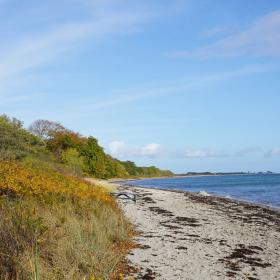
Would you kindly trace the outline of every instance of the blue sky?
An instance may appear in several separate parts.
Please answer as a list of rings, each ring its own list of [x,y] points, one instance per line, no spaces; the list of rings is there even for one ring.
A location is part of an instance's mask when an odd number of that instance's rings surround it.
[[[280,1],[242,0],[217,1],[211,0],[152,0],[131,1],[119,0],[60,0],[36,1],[0,0],[0,112],[23,120],[26,126],[36,119],[47,119],[61,122],[67,127],[86,135],[94,135],[109,154],[123,160],[130,159],[141,165],[155,165],[178,172],[197,171],[252,171],[265,170],[280,171],[280,132],[279,128],[280,86]]]

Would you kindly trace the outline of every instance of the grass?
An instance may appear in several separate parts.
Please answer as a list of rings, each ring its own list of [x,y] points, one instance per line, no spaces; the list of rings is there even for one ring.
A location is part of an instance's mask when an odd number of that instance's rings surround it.
[[[111,183],[106,180],[91,178],[85,178],[86,181],[90,183],[95,185],[96,186],[103,188],[106,192],[113,192],[117,190],[117,187],[118,185],[114,183]]]
[[[63,175],[53,170],[45,170],[24,164],[12,162],[0,162],[0,213],[1,217],[0,224],[0,279],[23,279],[43,280],[62,279],[89,279],[93,278],[113,279],[119,265],[131,245],[131,226],[125,218],[122,212],[118,207],[114,199],[110,197],[102,187],[94,187],[84,181],[72,176]]]

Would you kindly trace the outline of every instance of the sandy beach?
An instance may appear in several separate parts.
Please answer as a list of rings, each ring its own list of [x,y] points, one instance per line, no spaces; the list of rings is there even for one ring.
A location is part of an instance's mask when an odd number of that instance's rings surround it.
[[[186,280],[223,279],[247,279],[251,280],[262,279],[267,280],[280,279],[280,215],[279,211],[259,206],[217,197],[202,195],[186,192],[181,192],[125,186],[119,186],[119,190],[138,194],[138,199],[136,203],[122,200],[118,200],[125,213],[140,233],[134,240],[139,244],[139,248],[132,250],[128,256],[129,263],[139,271],[134,275],[135,279],[182,279]]]

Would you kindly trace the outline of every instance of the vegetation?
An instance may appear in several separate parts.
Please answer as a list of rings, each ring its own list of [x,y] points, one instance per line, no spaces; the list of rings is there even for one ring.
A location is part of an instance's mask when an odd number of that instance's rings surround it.
[[[28,163],[5,162],[0,162],[0,213],[2,218],[0,222],[0,279],[89,279],[94,276],[109,279],[113,277],[116,266],[120,262],[130,245],[130,239],[131,231],[130,226],[123,216],[115,201],[106,193],[102,187],[95,187],[75,177],[63,175],[55,171],[36,168]]]
[[[36,280],[71,279],[115,279],[120,264],[131,245],[132,228],[115,201],[108,193],[110,186],[103,187],[104,183],[100,180],[90,178],[102,178],[144,176],[167,176],[173,174],[168,171],[162,171],[155,167],[137,167],[132,161],[122,162],[107,155],[94,137],[84,137],[77,133],[65,128],[61,124],[44,120],[38,120],[31,125],[29,131],[23,128],[22,122],[3,115],[0,119],[0,214],[2,218],[0,222],[0,279],[32,279]],[[89,177],[86,182],[83,177]]]
[[[45,143],[47,152],[51,153],[52,156],[55,156],[56,162],[62,163],[70,169],[77,175],[82,175],[105,179],[117,177],[121,178],[130,177],[149,177],[170,176],[173,174],[169,171],[163,171],[153,166],[151,167],[137,167],[134,162],[129,161],[123,162],[113,158],[105,153],[103,148],[98,143],[97,139],[93,137],[84,137],[77,133],[63,127],[61,124],[45,120],[37,120],[29,128],[32,133],[42,141]]]
[[[0,116],[0,160],[15,159],[20,159],[24,157],[29,154],[36,154],[44,152],[44,142],[39,138],[33,135],[21,127],[23,123],[16,119],[12,119],[6,116]]]
[[[10,118],[4,115],[0,117],[0,160],[21,160],[27,157],[40,158],[44,158],[43,161],[47,161],[55,166],[60,165],[60,168],[66,169],[71,173],[75,175],[83,175],[88,177],[103,178],[102,179],[120,177],[118,178],[135,177],[150,177],[171,176],[172,172],[159,169],[153,166],[149,167],[138,167],[134,162],[128,161],[120,161],[113,158],[105,153],[103,148],[99,145],[97,140],[93,137],[85,137],[64,127],[59,123],[46,120],[37,120],[29,127],[29,131],[23,128],[23,124],[19,120]]]

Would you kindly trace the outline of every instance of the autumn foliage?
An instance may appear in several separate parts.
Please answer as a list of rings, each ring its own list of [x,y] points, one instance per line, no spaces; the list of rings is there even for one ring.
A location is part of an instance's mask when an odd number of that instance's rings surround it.
[[[37,129],[38,135],[31,133],[23,128],[22,122],[5,116],[0,116],[0,217],[0,280],[37,280],[92,279],[114,279],[119,266],[131,245],[132,228],[115,201],[105,188],[86,182],[80,175],[89,175],[99,177],[105,177],[112,176],[114,170],[126,171],[119,166],[115,166],[116,161],[108,157],[93,137],[87,138],[63,128],[60,124],[45,121],[42,126],[34,126],[33,129]]]
[[[53,280],[60,279],[90,279],[95,276],[102,279],[115,279],[115,270],[122,261],[131,245],[131,237],[132,231],[130,225],[117,205],[116,201],[101,187],[90,184],[74,176],[60,173],[52,168],[40,167],[35,167],[28,162],[0,161],[0,214],[2,218],[0,222],[0,279],[6,280],[11,279],[20,279],[24,280],[31,279]]]
[[[113,204],[116,202],[100,187],[93,186],[83,180],[73,176],[61,174],[54,170],[50,169],[46,171],[39,168],[30,167],[18,162],[1,161],[0,164],[0,193],[5,194],[12,194],[15,196],[35,196],[43,200],[47,200],[51,198],[69,198],[87,200],[95,200]]]

